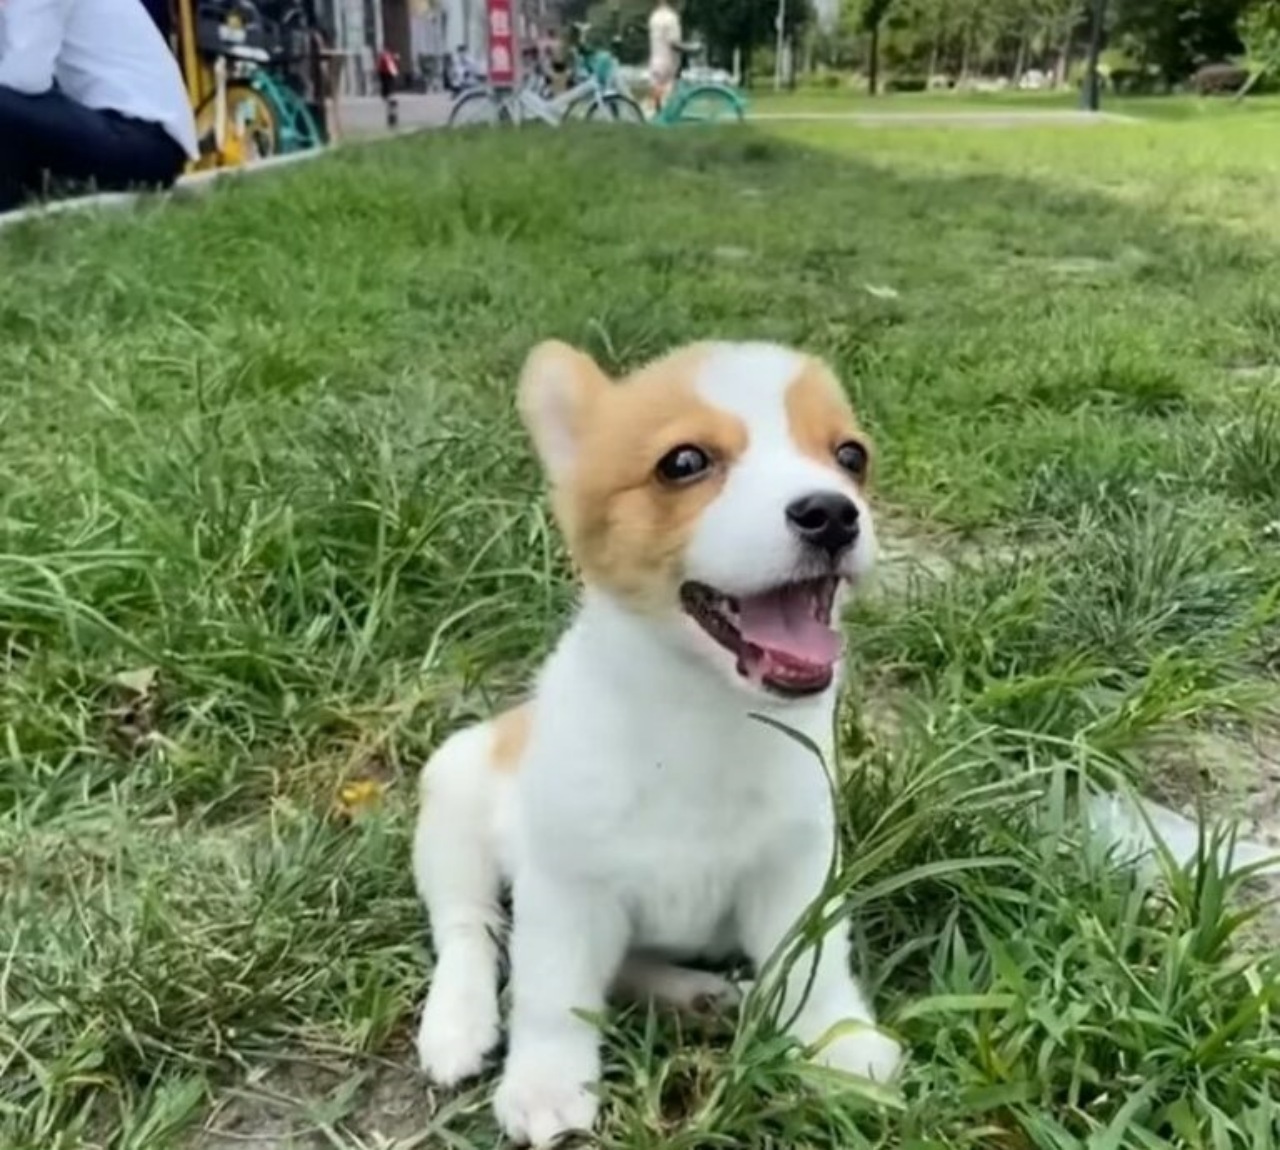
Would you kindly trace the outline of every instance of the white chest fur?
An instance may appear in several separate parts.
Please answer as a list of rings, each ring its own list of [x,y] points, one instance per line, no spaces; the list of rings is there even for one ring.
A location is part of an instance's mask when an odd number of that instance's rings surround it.
[[[606,604],[589,604],[546,667],[538,689],[538,710],[528,747],[510,798],[510,862],[515,873],[527,862],[581,879],[606,884],[628,912],[635,945],[679,952],[714,950],[748,869],[798,834],[829,840],[832,814],[828,781],[820,758],[789,734],[765,721],[759,704],[707,676],[702,669],[685,667],[665,649],[612,615]],[[831,696],[786,711],[786,724],[821,747],[829,741]]]

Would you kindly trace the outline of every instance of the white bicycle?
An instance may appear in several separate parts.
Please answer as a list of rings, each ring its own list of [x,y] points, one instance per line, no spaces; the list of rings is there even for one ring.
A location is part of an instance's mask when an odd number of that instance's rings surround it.
[[[512,92],[501,92],[487,85],[474,87],[461,93],[452,106],[448,122],[450,128],[481,124],[493,126],[538,121],[558,127],[567,120],[577,119],[640,124],[646,123],[642,107],[620,86],[616,58],[606,50],[598,50],[581,57],[575,70],[575,83],[560,95],[552,96],[550,78],[534,67],[529,69],[523,82]]]

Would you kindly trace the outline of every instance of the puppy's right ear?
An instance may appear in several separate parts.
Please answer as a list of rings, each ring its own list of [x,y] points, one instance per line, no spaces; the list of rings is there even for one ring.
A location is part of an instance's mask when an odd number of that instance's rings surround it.
[[[524,365],[518,387],[518,409],[535,445],[547,476],[554,485],[563,481],[572,469],[580,452],[583,432],[594,404],[610,385],[609,379],[590,356],[558,341],[547,341],[532,349]]]

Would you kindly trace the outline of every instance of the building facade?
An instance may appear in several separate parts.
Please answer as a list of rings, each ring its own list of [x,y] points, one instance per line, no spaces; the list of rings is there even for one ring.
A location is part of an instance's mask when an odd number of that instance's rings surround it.
[[[440,74],[442,57],[461,46],[483,66],[488,49],[486,0],[319,0],[320,15],[333,33],[336,47],[347,55],[343,81],[344,94],[367,95],[377,91],[374,63],[378,52],[384,47],[397,55],[404,75],[426,78],[433,87]],[[513,0],[516,32],[519,43],[532,44],[553,26],[553,0]]]

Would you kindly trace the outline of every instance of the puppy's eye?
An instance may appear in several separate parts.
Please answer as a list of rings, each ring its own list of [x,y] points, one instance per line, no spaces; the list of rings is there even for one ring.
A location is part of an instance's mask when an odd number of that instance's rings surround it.
[[[855,441],[846,441],[838,446],[835,452],[835,460],[840,467],[854,477],[860,479],[865,476],[869,463],[868,452],[863,445]]]
[[[699,478],[711,468],[711,459],[704,450],[694,445],[684,444],[671,450],[659,460],[656,469],[657,476],[664,482],[675,485],[688,483]]]

